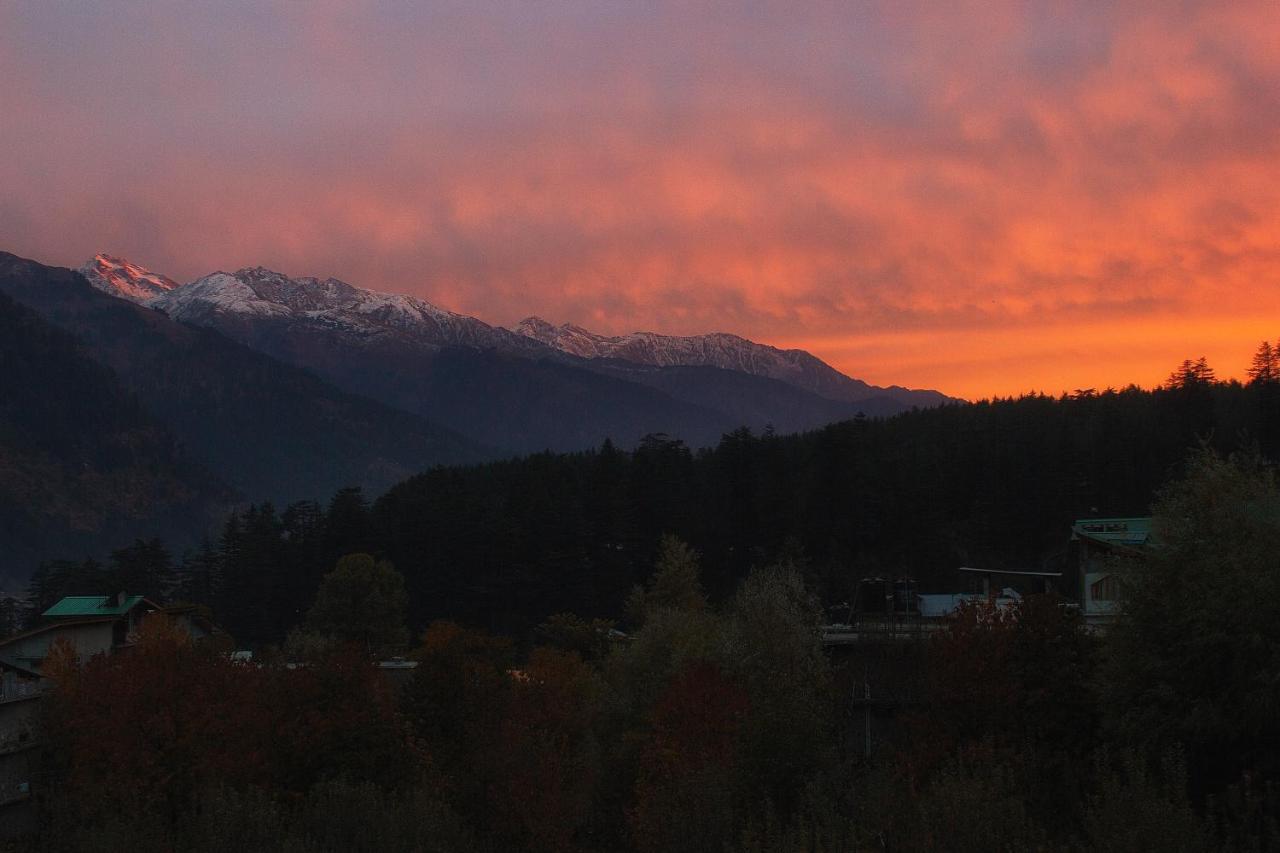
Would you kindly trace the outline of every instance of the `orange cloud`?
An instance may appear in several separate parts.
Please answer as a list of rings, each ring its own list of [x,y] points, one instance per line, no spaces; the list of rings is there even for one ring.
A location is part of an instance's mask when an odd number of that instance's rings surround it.
[[[422,10],[378,4],[256,4],[182,15],[145,4],[9,6],[0,27],[0,186],[0,239],[5,249],[73,265],[99,249],[129,255],[178,279],[259,262],[295,274],[335,275],[364,286],[411,292],[499,324],[533,313],[618,333],[640,328],[679,333],[726,330],[780,345],[801,345],[867,381],[936,387],[965,396],[1157,382],[1182,358],[1206,354],[1222,373],[1239,375],[1256,341],[1280,333],[1280,59],[1269,36],[1280,28],[1276,4],[1144,4],[1125,10],[1044,3],[755,5],[751,14],[662,2],[629,8],[560,0],[496,12],[469,3]]]

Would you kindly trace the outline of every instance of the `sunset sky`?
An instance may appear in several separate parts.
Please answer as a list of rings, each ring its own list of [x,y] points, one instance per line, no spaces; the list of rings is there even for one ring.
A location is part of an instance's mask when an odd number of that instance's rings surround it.
[[[1205,355],[1222,376],[1241,375],[1257,342],[1280,337],[1280,3],[739,2],[288,2],[198,3],[13,1],[0,3],[0,250],[74,267],[99,250],[122,255],[184,282],[209,271],[261,264],[294,275],[336,276],[359,286],[414,294],[494,323],[512,324],[530,313],[615,334],[642,329],[678,334],[725,330],[782,347],[803,347],[867,382],[932,387],[966,397],[1160,382],[1182,358]]]

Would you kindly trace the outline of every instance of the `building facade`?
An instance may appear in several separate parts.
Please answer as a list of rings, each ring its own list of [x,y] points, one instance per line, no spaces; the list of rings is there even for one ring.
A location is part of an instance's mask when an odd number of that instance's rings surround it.
[[[1075,547],[1079,578],[1079,601],[1086,623],[1094,627],[1103,627],[1117,616],[1119,605],[1120,583],[1124,559],[1139,557],[1151,542],[1151,519],[1147,517],[1080,519],[1073,524],[1071,540]]]

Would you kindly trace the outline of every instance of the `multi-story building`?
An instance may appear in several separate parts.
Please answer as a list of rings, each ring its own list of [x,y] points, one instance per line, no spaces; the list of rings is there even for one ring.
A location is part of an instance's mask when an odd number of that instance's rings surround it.
[[[1079,573],[1079,601],[1086,623],[1094,627],[1103,627],[1118,615],[1120,575],[1123,571],[1123,559],[1141,556],[1143,549],[1150,545],[1152,520],[1148,517],[1132,518],[1111,518],[1079,519],[1073,524],[1071,540],[1076,549],[1076,561]]]

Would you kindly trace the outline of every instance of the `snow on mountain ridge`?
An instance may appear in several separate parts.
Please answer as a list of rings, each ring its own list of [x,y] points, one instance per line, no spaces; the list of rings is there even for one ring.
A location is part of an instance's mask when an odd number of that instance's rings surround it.
[[[286,316],[292,313],[287,307],[263,298],[248,284],[236,275],[219,271],[208,275],[147,301],[148,306],[159,308],[174,319],[193,321],[209,313],[217,311],[264,316]]]
[[[476,318],[458,314],[415,297],[363,289],[334,278],[292,277],[260,266],[242,268],[233,273],[217,271],[180,287],[173,281],[120,258],[100,254],[80,269],[97,288],[160,310],[178,320],[221,328],[235,336],[246,333],[235,330],[245,323],[285,324],[304,334],[325,336],[334,344],[345,336],[350,343],[384,341],[428,353],[452,346],[492,349],[514,354],[561,357],[559,353],[584,359],[612,359],[655,367],[714,367],[782,381],[834,401],[857,402],[877,397],[892,398],[906,405],[931,406],[949,401],[940,392],[877,387],[847,376],[804,350],[783,350],[724,332],[684,337],[642,331],[620,336],[603,336],[572,324],[554,325],[538,317],[528,317],[512,329],[492,326]]]
[[[729,333],[720,332],[685,337],[639,332],[618,336],[599,335],[572,324],[554,325],[538,317],[528,317],[514,328],[517,333],[534,338],[555,348],[586,358],[613,358],[658,366],[708,366],[739,371],[780,380],[806,388],[829,398],[843,400],[866,399],[880,389],[844,375],[808,352],[800,350],[783,350]]]
[[[233,273],[215,272],[145,302],[148,306],[160,309],[176,319],[216,326],[218,318],[233,319],[236,315],[292,321],[318,328],[346,329],[363,338],[391,335],[409,344],[435,349],[446,346],[500,347],[526,351],[537,344],[507,330],[446,310],[416,297],[363,289],[334,278],[292,277],[260,266],[243,268]]]
[[[682,366],[707,366],[743,372],[783,381],[833,400],[855,402],[877,397],[892,397],[907,405],[931,406],[947,402],[949,398],[936,391],[907,389],[899,386],[883,388],[847,376],[807,351],[795,349],[784,350],[725,332],[683,337],[641,331],[619,336],[604,336],[569,323],[557,326],[539,317],[528,317],[515,327],[514,331],[565,352],[586,358],[610,358],[663,367]]]
[[[121,258],[100,252],[77,270],[97,289],[136,302],[141,303],[178,287],[177,283],[166,277]]]

